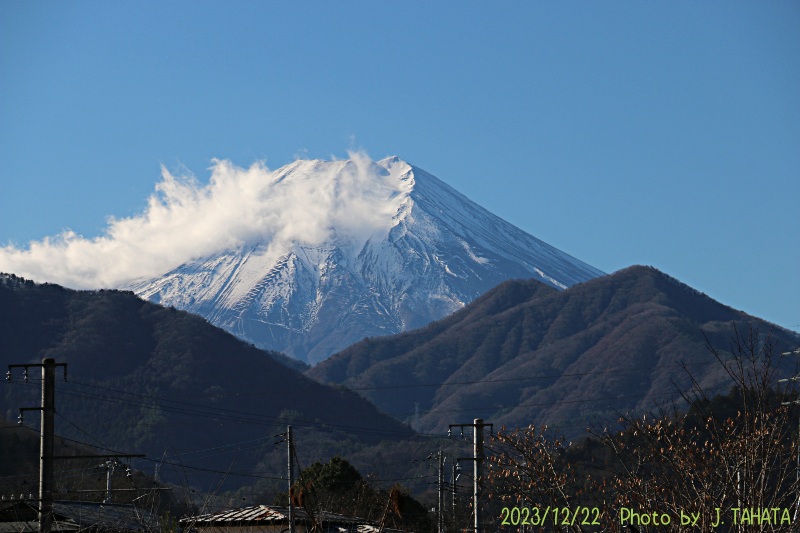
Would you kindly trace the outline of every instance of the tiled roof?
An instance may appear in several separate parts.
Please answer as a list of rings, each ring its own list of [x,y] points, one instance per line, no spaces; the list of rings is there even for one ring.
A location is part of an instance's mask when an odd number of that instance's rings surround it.
[[[181,524],[207,525],[214,524],[220,525],[238,523],[271,523],[288,521],[288,508],[282,507],[274,507],[263,505],[258,505],[249,507],[227,510],[191,517],[187,517],[180,520]],[[325,511],[314,513],[317,521],[329,524],[354,525],[366,525],[373,524],[373,522],[363,518],[342,515]],[[295,520],[304,521],[309,517],[303,508],[294,508]]]
[[[39,533],[39,525],[38,520],[34,521],[24,521],[0,522],[0,533]],[[53,523],[51,531],[54,533],[69,533],[77,531],[80,529],[78,525],[70,521],[62,521]]]
[[[82,530],[109,530],[133,532],[155,531],[159,529],[158,517],[133,505],[91,502],[56,501],[53,504],[54,525],[53,532],[64,532]],[[0,533],[38,531],[38,501],[17,501],[4,506],[0,514]]]
[[[228,510],[181,519],[180,522],[196,521],[197,522],[228,522],[251,521],[281,521],[286,519],[287,517],[273,508],[263,505],[258,505],[250,507]]]

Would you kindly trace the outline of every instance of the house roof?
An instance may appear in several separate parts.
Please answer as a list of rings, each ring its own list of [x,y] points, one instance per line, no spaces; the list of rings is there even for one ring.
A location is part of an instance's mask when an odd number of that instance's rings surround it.
[[[219,526],[250,525],[269,523],[280,523],[288,521],[288,507],[275,507],[263,505],[255,505],[250,507],[233,509],[190,517],[186,517],[180,520],[181,525],[215,525]],[[317,520],[327,525],[339,525],[351,527],[361,525],[374,525],[373,521],[357,517],[352,517],[320,510],[314,515]],[[307,512],[302,508],[294,508],[295,521],[304,522],[309,518]]]
[[[155,531],[159,529],[158,518],[147,511],[128,504],[100,503],[94,502],[54,501],[53,506],[54,521],[53,532],[64,532],[90,530],[109,530],[135,532],[148,531]],[[38,532],[38,501],[13,501],[0,509],[0,533],[21,533],[29,531]]]
[[[288,508],[262,505],[258,505],[242,508],[232,509],[190,517],[185,517],[179,521],[183,527],[212,526],[216,528],[277,524],[288,523]],[[320,510],[314,515],[326,533],[378,533],[380,529],[378,524],[374,521],[358,517],[352,517]],[[294,515],[297,523],[305,523],[308,518],[307,512],[302,508],[294,508]],[[383,528],[382,533],[406,533],[399,530],[387,528]]]

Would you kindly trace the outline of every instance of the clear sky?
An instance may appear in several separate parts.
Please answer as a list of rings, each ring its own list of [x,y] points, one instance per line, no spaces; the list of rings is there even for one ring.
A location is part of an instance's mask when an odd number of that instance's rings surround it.
[[[207,182],[212,158],[228,159],[244,168],[260,160],[275,169],[298,158],[345,158],[350,148],[362,148],[375,160],[394,154],[442,179],[473,200],[531,234],[608,273],[633,264],[652,265],[728,305],[798,331],[800,325],[800,1],[721,2],[211,2],[22,2],[2,0],[0,4],[0,244],[22,247],[68,229],[89,238],[104,234],[108,216],[126,217],[141,213],[161,176],[160,165]]]

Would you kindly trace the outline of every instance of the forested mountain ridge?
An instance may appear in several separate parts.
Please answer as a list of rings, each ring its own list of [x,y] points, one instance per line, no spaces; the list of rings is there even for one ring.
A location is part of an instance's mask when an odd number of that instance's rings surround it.
[[[74,439],[130,453],[147,453],[150,458],[169,454],[167,462],[180,460],[187,465],[225,471],[235,465],[234,472],[283,463],[284,456],[274,453],[274,436],[292,422],[305,445],[298,452],[307,461],[329,458],[325,455],[343,439],[353,443],[375,443],[384,438],[406,438],[414,433],[407,426],[378,412],[369,402],[354,393],[322,385],[275,361],[270,355],[207,323],[199,316],[150,303],[127,291],[75,291],[51,284],[39,284],[6,274],[0,276],[0,365],[38,363],[46,356],[68,365],[69,381],[64,382],[59,369],[56,384],[56,432]],[[19,408],[39,405],[40,391],[38,368],[30,369],[30,382],[22,381],[22,369],[15,369],[13,383],[3,383],[0,410],[7,419],[16,419]],[[194,450],[216,449],[201,460]],[[26,424],[37,428],[37,416],[26,417]]]
[[[365,339],[328,359],[305,373],[321,382],[341,384],[358,390],[382,409],[409,421],[417,403],[421,409],[420,430],[445,432],[449,423],[469,421],[476,417],[511,426],[526,426],[532,422],[581,426],[618,410],[645,410],[677,389],[671,384],[686,388],[689,383],[687,372],[676,364],[682,360],[705,387],[726,386],[725,373],[708,353],[706,338],[717,348],[726,349],[736,327],[757,327],[762,335],[771,334],[781,347],[795,349],[799,335],[723,305],[654,268],[635,266],[558,291],[533,280],[513,280],[502,283],[455,314],[420,329],[388,337]]]

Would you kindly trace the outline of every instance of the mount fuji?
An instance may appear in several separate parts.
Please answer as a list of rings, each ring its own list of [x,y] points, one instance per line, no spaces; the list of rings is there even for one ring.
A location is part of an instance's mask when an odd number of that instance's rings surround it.
[[[191,260],[161,276],[133,281],[125,287],[152,301],[196,313],[246,341],[314,364],[366,337],[387,335],[422,326],[452,313],[506,279],[533,278],[562,289],[604,274],[495,216],[432,175],[394,156],[377,162],[355,156],[348,161],[299,160],[268,174],[259,200],[275,208],[283,207],[281,229],[257,230],[249,240],[235,247]]]

